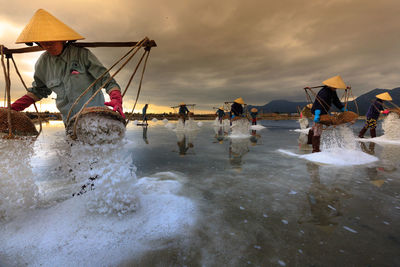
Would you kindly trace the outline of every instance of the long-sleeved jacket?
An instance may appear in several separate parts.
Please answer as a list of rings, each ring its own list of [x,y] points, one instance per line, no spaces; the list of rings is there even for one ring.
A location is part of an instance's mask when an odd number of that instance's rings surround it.
[[[189,112],[189,111],[186,105],[181,105],[183,106],[180,106],[179,110],[179,114],[183,115],[187,115]]]
[[[243,109],[242,105],[235,102],[231,105],[231,113],[233,113],[233,115],[238,116],[242,115],[243,113]]]
[[[344,107],[342,103],[340,101],[335,90],[331,90],[328,86],[324,86],[318,93],[315,101],[314,102],[311,110],[312,114],[315,114],[315,110],[319,109],[320,111],[321,109],[321,115],[326,114],[328,113],[332,103],[338,108],[341,109]]]
[[[88,49],[77,47],[73,45],[67,45],[59,56],[53,56],[47,52],[44,52],[37,61],[35,66],[34,81],[28,91],[32,93],[40,99],[48,97],[53,91],[57,94],[56,105],[63,117],[64,123],[66,123],[68,113],[73,103],[89,86],[93,82],[107,70],[94,55]],[[87,94],[82,97],[71,113],[71,117],[78,112],[81,108],[88,100],[103,84],[110,76],[108,73],[102,77],[102,79],[93,86]],[[104,96],[100,91],[88,105],[88,107],[93,106],[104,106]],[[114,87],[120,88],[113,78],[105,87],[107,93]]]
[[[369,108],[366,114],[367,119],[373,118],[373,119],[377,120],[379,118],[380,112],[380,111],[384,110],[383,106],[382,105],[382,101],[378,99],[376,99],[369,107]]]
[[[252,119],[256,119],[256,118],[258,114],[258,112],[250,112],[250,116],[251,114]]]
[[[219,109],[216,111],[216,113],[220,119],[221,118],[226,115],[225,114],[224,110]]]
[[[143,113],[141,114],[146,115],[148,106],[148,104],[147,104],[143,107],[142,112]]]

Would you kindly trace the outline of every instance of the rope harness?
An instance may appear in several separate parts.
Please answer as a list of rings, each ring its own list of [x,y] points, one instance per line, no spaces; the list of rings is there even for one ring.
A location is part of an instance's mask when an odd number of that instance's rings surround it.
[[[127,58],[117,70],[114,74],[110,76],[88,100],[74,117],[75,118],[71,138],[76,140],[76,129],[78,120],[81,115],[83,110],[104,87],[130,62],[140,49],[144,47],[144,52],[131,75],[122,95],[124,97],[136,73],[144,58],[145,58],[138,89],[132,112],[133,113],[139,98],[142,86],[143,79],[151,49],[151,47],[156,46],[155,42],[147,37],[138,42],[100,43],[74,43],[73,45],[80,47],[132,47],[129,51],[114,63],[110,68],[105,71],[83,91],[81,95],[75,100],[70,109],[67,116],[67,126],[71,121],[71,114],[73,109],[78,103],[81,98],[88,93],[91,88],[125,58]],[[9,59],[11,58],[16,72],[25,89],[28,91],[28,88],[22,77],[14,60],[13,53],[17,53],[34,52],[44,50],[40,47],[33,47],[18,49],[7,49],[4,45],[0,45],[1,61],[4,74],[6,87],[5,90],[5,101],[7,100],[8,113],[7,117],[8,123],[8,136],[4,138],[15,138],[12,131],[13,127],[11,119],[11,102],[10,89],[11,87]],[[35,103],[34,104],[35,110],[39,119],[40,129],[35,138],[39,136],[42,131],[42,121],[39,112]],[[125,122],[125,126],[129,122],[129,118]],[[5,63],[4,56],[7,58],[7,64]]]

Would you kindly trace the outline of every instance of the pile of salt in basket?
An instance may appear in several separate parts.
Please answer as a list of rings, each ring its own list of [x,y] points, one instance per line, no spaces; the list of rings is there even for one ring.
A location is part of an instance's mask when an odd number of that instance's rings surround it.
[[[38,135],[38,132],[34,124],[30,118],[25,114],[24,113],[11,110],[11,115],[12,133],[17,136],[34,136]],[[3,133],[8,134],[9,132],[8,117],[8,110],[5,108],[0,108],[0,132]]]
[[[320,118],[320,123],[325,125],[328,126],[332,126],[340,125],[346,123],[354,122],[358,117],[359,116],[355,113],[351,111],[347,111],[333,115],[327,115],[329,114],[321,115]]]
[[[77,114],[71,119],[67,127],[67,134],[77,140],[90,145],[111,143],[115,143],[122,139],[125,135],[126,126],[125,123],[125,119],[118,113],[106,107],[88,107],[83,110],[80,115],[76,127],[76,136],[74,136],[74,125],[77,115]]]

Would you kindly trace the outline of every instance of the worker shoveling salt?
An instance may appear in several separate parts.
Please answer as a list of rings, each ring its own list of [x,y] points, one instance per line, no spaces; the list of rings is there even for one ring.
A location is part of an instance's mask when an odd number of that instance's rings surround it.
[[[115,143],[121,140],[125,135],[125,121],[120,114],[105,107],[90,107],[84,109],[79,117],[76,126],[76,131],[74,135],[74,126],[77,115],[74,116],[67,127],[67,134],[86,144],[92,145],[96,144]]]

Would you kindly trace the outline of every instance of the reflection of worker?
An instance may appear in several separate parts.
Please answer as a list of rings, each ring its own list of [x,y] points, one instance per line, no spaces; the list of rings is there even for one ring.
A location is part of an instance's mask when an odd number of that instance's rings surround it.
[[[225,115],[224,109],[225,108],[221,107],[216,111],[216,115],[218,116],[218,121],[219,119],[220,124],[222,124],[223,118]]]
[[[257,108],[252,108],[250,114],[252,118],[252,125],[257,125],[257,118],[258,112]]]
[[[245,104],[243,99],[240,97],[236,99],[235,99],[233,104],[231,106],[231,119],[234,120],[242,116],[243,114],[243,106],[241,106]]]
[[[189,114],[189,111],[187,107],[184,102],[181,102],[179,105],[179,115],[181,119],[182,119],[184,123],[186,119],[188,114]]]
[[[218,131],[216,133],[215,138],[217,139],[218,143],[222,144],[224,139],[225,134],[224,130],[222,126],[221,125],[218,129]]]
[[[148,104],[145,104],[145,105],[142,110],[142,117],[143,115],[142,121],[143,119],[142,123],[147,123],[147,112]]]
[[[332,220],[341,215],[340,209],[341,209],[340,201],[340,197],[349,197],[348,193],[339,188],[329,189],[326,185],[322,184],[320,180],[319,165],[309,162],[307,165],[307,169],[310,175],[311,182],[310,187],[307,194],[307,199],[310,206],[310,210],[312,217],[311,222],[320,227],[329,231],[330,227],[337,225],[336,221]]]
[[[370,142],[368,148],[367,147],[365,143],[364,142],[360,142],[360,146],[363,152],[368,153],[366,154],[374,155],[375,153],[375,144],[374,142]]]
[[[377,121],[379,117],[380,113],[387,114],[389,113],[389,110],[383,108],[383,101],[391,101],[392,99],[389,93],[386,92],[381,94],[377,95],[375,101],[370,105],[366,115],[366,122],[364,126],[359,133],[359,138],[363,138],[366,132],[370,127],[370,132],[371,138],[377,137],[376,136],[376,131]]]
[[[74,102],[82,93],[87,88],[98,78],[106,72],[106,68],[99,61],[88,49],[75,46],[68,41],[85,39],[73,30],[44,10],[39,9],[17,39],[16,43],[25,43],[30,45],[34,42],[46,50],[37,61],[35,66],[34,81],[31,88],[28,88],[28,93],[14,102],[11,106],[12,110],[21,111],[28,107],[35,102],[47,97],[53,92],[57,93],[56,105],[61,113],[65,124],[70,109]],[[99,93],[89,102],[88,107],[93,106],[102,106],[107,105],[113,107],[113,110],[118,112],[125,118],[122,107],[122,98],[119,85],[113,79],[105,85],[106,92],[110,95],[110,102],[104,103],[104,97],[102,93]],[[71,117],[79,111],[82,107],[94,94],[110,77],[107,72],[78,103],[71,112]]]
[[[148,127],[147,126],[143,126],[143,139],[146,144],[149,144],[147,134]]]
[[[347,89],[347,87],[340,76],[336,76],[322,82],[324,85],[322,89],[318,93],[312,107],[311,111],[314,116],[314,124],[311,132],[310,130],[309,135],[312,135],[312,145],[313,149],[312,152],[320,152],[320,140],[322,132],[322,125],[320,122],[320,116],[328,113],[332,103],[343,112],[345,109],[343,105],[340,101],[336,93],[336,89]],[[310,89],[310,87],[306,87],[306,89]]]
[[[257,144],[258,140],[260,137],[259,133],[258,135],[256,130],[252,130],[250,140],[252,146],[255,146]]]
[[[230,140],[229,155],[230,162],[233,168],[237,171],[241,171],[242,161],[243,156],[249,151],[248,145],[249,143],[249,139],[245,138],[231,138]]]

